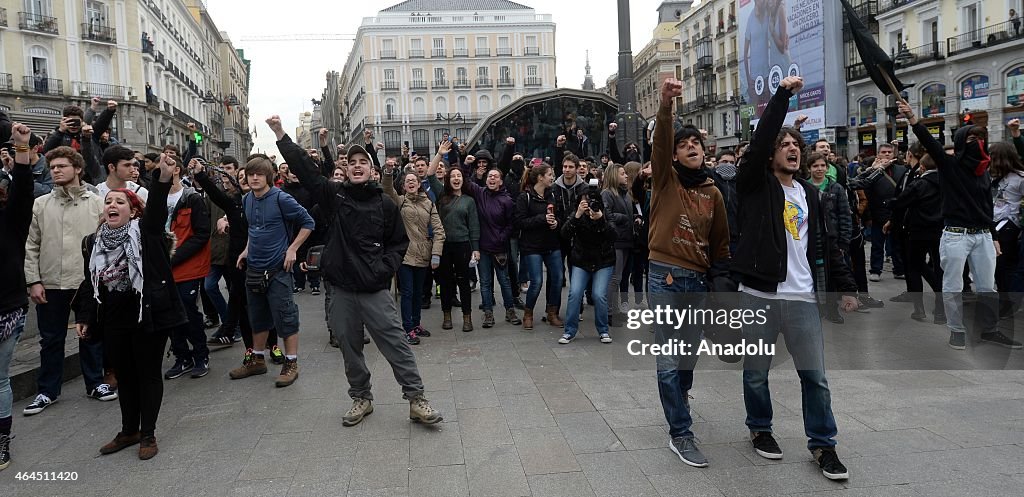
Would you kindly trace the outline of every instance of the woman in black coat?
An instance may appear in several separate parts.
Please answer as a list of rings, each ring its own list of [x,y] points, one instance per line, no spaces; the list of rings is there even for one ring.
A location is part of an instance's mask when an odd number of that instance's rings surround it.
[[[132,190],[114,189],[105,197],[102,223],[96,234],[88,236],[83,242],[86,276],[73,302],[76,313],[76,331],[80,338],[101,334],[119,381],[119,400],[122,416],[122,428],[115,438],[100,449],[101,454],[110,454],[139,443],[139,458],[145,460],[157,455],[155,427],[162,401],[163,385],[161,365],[170,330],[187,324],[187,318],[174,283],[169,255],[174,242],[165,235],[167,197],[175,164],[174,158],[161,156],[159,180],[152,183],[146,209]]]
[[[592,296],[594,301],[596,331],[602,343],[612,343],[609,331],[608,308],[608,297],[607,292],[616,264],[616,250],[614,246],[617,238],[617,231],[603,211],[600,200],[583,197],[573,215],[569,216],[562,228],[563,237],[572,241],[572,250],[569,259],[571,268],[570,287],[564,333],[558,342],[565,345],[575,338],[579,327],[579,320],[584,293],[593,284]]]

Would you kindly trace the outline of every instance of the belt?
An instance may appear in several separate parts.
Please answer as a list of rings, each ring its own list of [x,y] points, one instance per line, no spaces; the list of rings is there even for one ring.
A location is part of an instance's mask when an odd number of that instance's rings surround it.
[[[949,227],[944,227],[944,231],[953,233],[966,234],[989,234],[993,230],[986,228],[981,229],[975,228]]]

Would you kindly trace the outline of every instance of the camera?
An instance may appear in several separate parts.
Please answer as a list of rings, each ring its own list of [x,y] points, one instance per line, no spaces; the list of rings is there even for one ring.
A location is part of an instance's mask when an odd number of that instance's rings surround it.
[[[79,118],[73,118],[75,119],[70,119],[68,122],[68,126],[71,127],[80,127],[83,121]]]
[[[596,178],[590,180],[586,195],[586,197],[590,210],[595,212],[599,212],[604,210],[603,202],[599,186],[599,182]]]

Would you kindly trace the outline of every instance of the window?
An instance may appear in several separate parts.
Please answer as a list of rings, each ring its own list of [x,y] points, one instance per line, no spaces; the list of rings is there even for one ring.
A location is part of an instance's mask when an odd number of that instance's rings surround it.
[[[449,110],[446,98],[442,96],[440,96],[435,99],[435,113],[448,113]]]
[[[487,66],[479,66],[478,69],[478,75],[477,75],[479,79],[485,79],[489,78],[489,67]]]
[[[459,96],[457,99],[457,112],[462,113],[460,114],[466,115],[470,110],[469,99],[465,96]]]
[[[508,66],[500,66],[499,71],[499,78],[504,81],[510,80],[511,76],[510,67]]]
[[[412,71],[412,77],[413,81],[423,81],[423,69],[421,68],[413,68]]]
[[[457,50],[462,49],[460,50],[465,50],[466,48],[466,39],[464,38],[457,38],[453,41],[455,41],[455,49]]]
[[[509,37],[505,36],[503,36],[498,38],[498,48],[501,49],[509,49]]]
[[[507,94],[503,94],[500,98],[500,104],[503,108],[504,107],[508,105],[512,102],[512,100],[511,96]]]
[[[438,57],[442,57],[446,56],[444,40],[443,38],[432,38],[432,45],[433,49],[432,56]]]
[[[38,16],[51,16],[51,6],[49,0],[24,0],[24,8],[26,13]]]
[[[388,82],[393,82],[395,79],[395,70],[393,69],[384,69],[383,72],[384,76],[384,80]]]
[[[538,69],[536,65],[531,65],[527,66],[527,76],[530,77],[536,77],[537,75]]]
[[[417,38],[415,39],[411,39],[410,42],[410,48],[413,50],[422,50],[422,39]]]
[[[429,131],[425,129],[417,129],[412,131],[413,143],[413,150],[423,153],[429,153],[429,137],[430,139]]]
[[[478,111],[482,113],[491,111],[491,101],[489,95],[481,95],[479,98],[478,107]]]
[[[108,61],[104,56],[98,54],[94,54],[89,57],[88,76],[88,82],[100,84],[108,84],[110,79],[110,71]],[[96,93],[94,90],[92,93]]]
[[[526,47],[537,47],[537,37],[534,35],[527,35],[525,43]]]
[[[456,77],[457,81],[463,82],[468,80],[468,72],[466,68],[464,67],[458,67],[457,70],[457,75]]]
[[[445,69],[440,67],[434,69],[434,79],[435,81],[440,83],[445,81]]]
[[[383,135],[385,148],[385,153],[388,155],[398,155],[401,151],[401,132],[396,130],[392,130],[388,131],[385,131]]]
[[[388,122],[396,118],[397,103],[394,99],[390,98],[386,100],[385,107],[385,117]]]
[[[106,22],[107,18],[107,9],[106,5],[95,0],[88,0],[86,3],[86,8],[85,12],[86,16],[86,21],[91,28],[95,29],[100,27],[104,27],[110,25]]]
[[[49,69],[48,65],[49,55],[47,50],[41,46],[35,45],[30,50],[30,57],[29,61],[31,66],[30,69],[33,75],[42,78],[49,78]]]
[[[412,106],[413,110],[413,114],[418,115],[422,115],[426,114],[425,104],[425,100],[421,97],[416,97],[413,101]]]

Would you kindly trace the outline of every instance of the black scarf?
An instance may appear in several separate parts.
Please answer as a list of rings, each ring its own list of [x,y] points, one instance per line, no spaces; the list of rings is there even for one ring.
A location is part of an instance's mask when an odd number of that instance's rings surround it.
[[[695,169],[691,169],[684,166],[678,162],[674,162],[673,167],[680,181],[684,188],[694,188],[704,183],[708,178],[706,170],[702,167]]]

